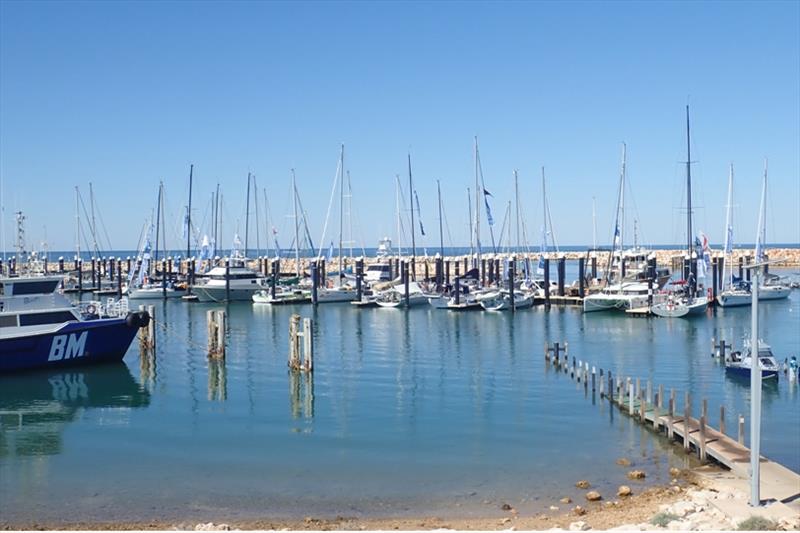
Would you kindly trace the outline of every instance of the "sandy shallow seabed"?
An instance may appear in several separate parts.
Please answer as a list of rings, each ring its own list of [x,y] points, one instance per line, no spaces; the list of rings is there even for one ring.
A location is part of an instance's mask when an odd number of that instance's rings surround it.
[[[524,516],[507,504],[483,518],[450,518],[443,516],[425,516],[414,518],[397,518],[387,517],[363,518],[342,516],[330,517],[307,517],[299,519],[264,519],[215,523],[198,523],[189,519],[178,522],[159,521],[54,523],[44,522],[4,523],[0,516],[0,530],[188,530],[205,531],[238,529],[247,530],[423,530],[446,529],[471,530],[541,530],[560,529],[576,531],[593,529],[644,530],[733,530],[744,520],[756,515],[770,519],[782,530],[800,530],[800,500],[789,504],[771,503],[755,513],[748,506],[747,481],[717,467],[705,466],[696,469],[683,471],[667,486],[653,487],[628,497],[621,498],[614,494],[604,495],[600,502],[574,501],[564,504],[556,494],[550,512]],[[675,518],[664,527],[654,526],[650,521],[657,513],[670,513]]]

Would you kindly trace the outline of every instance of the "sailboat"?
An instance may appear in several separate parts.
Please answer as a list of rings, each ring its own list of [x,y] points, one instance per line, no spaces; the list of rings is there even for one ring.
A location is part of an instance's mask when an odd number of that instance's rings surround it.
[[[306,287],[301,287],[300,256],[300,240],[298,208],[299,202],[299,197],[296,185],[296,178],[294,169],[291,169],[292,208],[294,225],[294,239],[295,247],[294,251],[295,259],[295,282],[292,284],[282,284],[275,287],[273,296],[272,287],[255,292],[252,296],[253,303],[278,305],[283,304],[292,304],[307,303],[311,302],[311,291]]]
[[[130,300],[180,298],[187,292],[183,289],[176,286],[172,280],[151,280],[148,275],[151,259],[151,240],[153,228],[150,222],[143,247],[141,248],[137,262],[137,267],[129,274],[127,286],[124,290]],[[158,265],[158,253],[159,229],[163,230],[164,224],[162,220],[163,216],[163,181],[159,187],[155,231],[156,235],[155,264],[156,269]],[[162,272],[162,277],[168,276],[166,272]]]
[[[732,164],[729,180],[728,203],[726,217],[726,227],[725,266],[729,269],[730,275],[723,275],[723,290],[717,295],[717,303],[722,307],[728,307],[747,306],[752,304],[751,290],[750,283],[733,277],[732,244],[733,235],[731,219],[731,209],[733,170]],[[765,261],[763,250],[766,239],[766,217],[767,165],[766,160],[762,185],[762,193],[759,214],[759,229],[757,237],[755,253],[757,263]],[[774,276],[770,276],[765,280],[764,284],[759,287],[758,296],[759,301],[765,301],[783,299],[788,298],[792,288],[783,284]]]
[[[626,146],[623,142],[622,149],[622,159],[616,218],[615,222],[613,242],[609,260],[609,267],[605,274],[605,280],[606,286],[600,291],[585,297],[583,303],[583,313],[613,310],[617,309],[624,310],[643,306],[647,303],[648,284],[642,281],[626,279],[622,272],[622,267],[624,244],[623,236],[625,223],[624,212],[624,202],[626,171]],[[616,258],[619,262],[615,263]]]
[[[698,295],[697,282],[690,271],[689,278],[685,284],[683,294],[670,294],[666,301],[657,303],[652,306],[651,310],[655,315],[663,317],[677,317],[696,316],[704,313],[708,305],[708,298],[704,295]],[[690,258],[694,252],[692,226],[692,201],[691,178],[690,136],[689,115],[689,108],[687,104],[686,109],[687,155],[686,169],[687,187],[687,252]],[[702,257],[697,259],[701,261]]]
[[[338,182],[340,195],[339,208],[340,208],[339,219],[338,273],[334,282],[326,282],[318,288],[317,297],[317,303],[328,303],[349,302],[357,299],[357,291],[352,285],[346,282],[343,261],[343,246],[344,200],[344,144],[341,144],[340,157],[338,172],[335,179],[333,192],[335,193],[337,181]],[[323,250],[320,248],[320,256]],[[324,231],[323,233],[323,243],[324,241]]]

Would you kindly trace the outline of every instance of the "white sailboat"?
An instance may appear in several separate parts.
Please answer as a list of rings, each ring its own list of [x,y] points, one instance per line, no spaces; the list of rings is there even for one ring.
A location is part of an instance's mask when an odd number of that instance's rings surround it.
[[[735,279],[733,275],[732,246],[733,234],[731,218],[732,183],[733,177],[733,166],[731,165],[729,181],[728,202],[726,217],[726,226],[725,267],[730,269],[728,275],[723,275],[723,290],[717,295],[717,303],[722,307],[752,306],[751,288],[749,282]],[[763,249],[766,241],[766,220],[767,162],[765,161],[764,175],[762,185],[762,191],[759,215],[759,227],[756,242],[755,254],[757,264],[764,261]],[[758,294],[759,301],[778,300],[788,298],[791,291],[791,287],[782,283],[775,277],[770,277],[759,287]]]
[[[708,298],[703,293],[698,294],[697,280],[691,272],[687,281],[684,285],[684,292],[670,295],[666,301],[656,303],[651,306],[651,311],[657,316],[671,318],[703,315],[708,307]],[[687,187],[687,254],[692,259],[694,251],[692,225],[692,200],[691,177],[690,135],[689,122],[689,107],[687,104],[686,109],[687,155],[686,169]],[[697,261],[704,260],[698,256]]]

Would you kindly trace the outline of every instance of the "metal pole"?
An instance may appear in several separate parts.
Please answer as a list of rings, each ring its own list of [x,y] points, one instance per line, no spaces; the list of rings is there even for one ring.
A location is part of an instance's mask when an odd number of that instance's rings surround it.
[[[760,506],[760,443],[762,376],[758,356],[758,298],[760,275],[760,267],[754,267],[753,272],[753,282],[751,286],[752,299],[751,308],[751,434],[750,443],[751,465],[751,496],[750,500],[751,506],[756,507]]]

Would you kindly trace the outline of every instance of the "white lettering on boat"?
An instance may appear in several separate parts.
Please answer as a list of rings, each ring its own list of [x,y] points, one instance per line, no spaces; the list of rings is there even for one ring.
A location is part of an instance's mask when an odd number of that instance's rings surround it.
[[[48,361],[57,361],[81,357],[84,355],[86,341],[88,334],[88,330],[79,334],[73,333],[66,335],[58,335],[53,338],[49,354]]]

